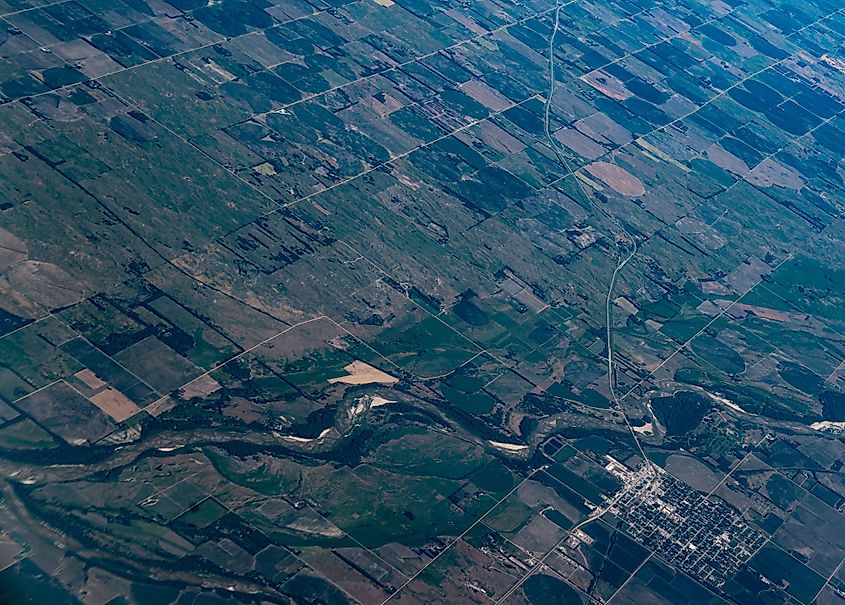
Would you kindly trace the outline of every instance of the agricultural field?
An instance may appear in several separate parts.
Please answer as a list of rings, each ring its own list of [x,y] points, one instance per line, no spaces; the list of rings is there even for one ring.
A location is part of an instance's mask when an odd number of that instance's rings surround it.
[[[214,0],[0,0],[0,605],[464,605],[640,605],[845,605],[845,11],[840,0]]]

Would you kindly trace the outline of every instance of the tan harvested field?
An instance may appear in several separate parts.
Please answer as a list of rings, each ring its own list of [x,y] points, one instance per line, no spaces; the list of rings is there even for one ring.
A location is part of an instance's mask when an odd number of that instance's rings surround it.
[[[130,417],[141,410],[138,405],[133,402],[120,392],[112,388],[107,388],[99,393],[90,397],[90,401],[116,421],[120,422]]]
[[[190,399],[196,397],[206,397],[211,394],[222,388],[220,384],[213,378],[209,375],[203,375],[187,384],[180,389],[182,399]]]
[[[743,160],[719,146],[714,144],[707,151],[707,156],[709,160],[721,168],[738,175],[747,175],[750,169],[747,164]]]
[[[759,164],[747,175],[746,179],[752,184],[763,187],[771,187],[775,186],[798,191],[804,186],[804,182],[799,173],[793,169],[782,164],[768,157]]]
[[[488,122],[478,125],[477,137],[482,141],[501,153],[518,153],[524,150],[527,145],[523,142],[497,125]]]
[[[576,128],[581,132],[592,139],[599,142],[608,142],[623,145],[629,143],[633,138],[631,132],[619,124],[603,113],[598,112],[580,120],[575,123]]]
[[[641,181],[635,176],[617,165],[601,161],[592,164],[586,168],[589,173],[600,180],[620,194],[633,197],[640,196],[645,193],[645,189]]]
[[[581,79],[597,90],[609,97],[615,100],[623,101],[632,97],[632,93],[627,89],[622,81],[615,77],[600,71],[594,71],[582,76]]]
[[[799,321],[805,317],[801,314],[798,314],[757,306],[740,303],[735,303],[731,308],[731,316],[737,316],[744,315],[750,312],[758,317],[772,321],[782,322]]]
[[[74,377],[82,382],[91,389],[96,390],[107,386],[107,383],[96,376],[92,370],[86,368],[74,374]]]
[[[359,385],[376,383],[385,384],[393,384],[399,381],[397,378],[361,361],[354,361],[343,368],[348,372],[348,375],[329,379],[329,383],[337,383],[353,385]]]
[[[588,136],[573,128],[563,128],[554,134],[555,138],[567,147],[582,156],[590,160],[594,160],[603,155],[605,151],[604,148]]]
[[[482,81],[473,79],[467,82],[461,86],[461,90],[465,93],[490,109],[494,111],[501,111],[506,109],[510,106],[511,102],[499,92],[489,86]]]

